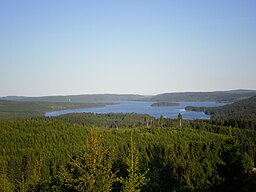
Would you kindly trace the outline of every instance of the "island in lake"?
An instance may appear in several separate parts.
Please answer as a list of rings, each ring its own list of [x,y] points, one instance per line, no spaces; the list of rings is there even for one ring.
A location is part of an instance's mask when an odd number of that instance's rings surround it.
[[[171,102],[157,102],[152,104],[151,103],[151,107],[155,107],[170,106],[179,106],[180,104],[181,103]]]

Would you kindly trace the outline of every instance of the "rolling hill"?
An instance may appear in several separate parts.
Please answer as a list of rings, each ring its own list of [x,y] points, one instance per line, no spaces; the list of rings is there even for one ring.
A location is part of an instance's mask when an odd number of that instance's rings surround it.
[[[207,101],[226,102],[233,102],[248,98],[256,95],[256,91],[254,90],[233,90],[231,91],[225,91],[205,92],[190,92],[170,93],[165,93],[161,94],[151,97],[151,101],[162,101],[171,102],[190,101]]]
[[[102,103],[111,102],[126,101],[143,100],[147,97],[141,96],[143,95],[127,94],[88,94],[86,95],[77,95],[57,96],[53,96],[33,97],[26,97],[10,96],[4,97],[1,99],[7,100],[26,101],[31,101],[50,102],[60,102],[79,103]]]

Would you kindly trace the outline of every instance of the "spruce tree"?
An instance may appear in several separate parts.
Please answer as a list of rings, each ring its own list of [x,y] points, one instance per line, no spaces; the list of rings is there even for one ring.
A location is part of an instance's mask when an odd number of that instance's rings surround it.
[[[121,178],[121,183],[123,184],[122,191],[125,192],[139,192],[141,191],[141,187],[146,184],[147,180],[145,176],[146,173],[141,174],[140,172],[139,174],[139,167],[138,163],[139,163],[138,159],[138,155],[136,149],[135,143],[133,141],[132,132],[131,134],[131,138],[129,152],[129,156],[127,160],[128,167],[127,172],[128,170],[128,176],[124,179],[125,178]]]
[[[113,154],[109,148],[104,148],[101,143],[100,138],[95,132],[91,131],[89,138],[86,143],[84,149],[79,157],[74,159],[69,163],[67,167],[62,169],[59,173],[58,176],[61,186],[64,191],[76,191],[81,192],[79,191],[90,192],[107,192],[112,190],[112,186],[116,179],[116,175],[111,171],[112,167],[113,158]]]

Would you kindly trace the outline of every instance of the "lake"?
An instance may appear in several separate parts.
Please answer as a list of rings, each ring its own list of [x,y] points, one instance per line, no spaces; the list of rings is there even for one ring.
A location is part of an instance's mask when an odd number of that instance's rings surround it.
[[[164,117],[173,118],[177,118],[178,114],[181,113],[183,117],[183,119],[189,120],[200,119],[210,119],[210,116],[205,114],[202,112],[186,111],[185,108],[186,106],[209,107],[214,107],[226,105],[224,103],[208,102],[178,102],[181,104],[178,106],[165,106],[153,107],[150,105],[154,102],[129,101],[122,101],[117,104],[109,105],[103,106],[105,107],[87,108],[74,109],[68,110],[64,110],[48,112],[45,113],[45,116],[57,116],[65,114],[74,113],[90,112],[93,113],[130,113],[147,114],[157,118],[161,116],[162,114]]]

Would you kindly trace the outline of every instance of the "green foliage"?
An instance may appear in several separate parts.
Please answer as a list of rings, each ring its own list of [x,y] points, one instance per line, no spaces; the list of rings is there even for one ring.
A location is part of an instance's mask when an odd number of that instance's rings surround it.
[[[218,118],[220,117],[224,119],[228,118],[232,118],[234,119],[239,118],[244,120],[247,119],[251,119],[255,118],[256,114],[256,96],[255,96],[248,99],[245,99],[231,104],[220,107],[215,108],[211,108],[207,109],[207,111],[208,113],[213,115],[214,118]]]
[[[0,163],[0,168],[5,167],[6,173],[10,182],[14,184],[15,188],[19,188],[26,189],[31,186],[38,185],[41,181],[47,182],[50,180],[52,175],[60,164],[66,163],[68,159],[68,154],[76,154],[81,150],[83,142],[87,135],[87,131],[82,126],[65,123],[61,123],[46,121],[24,120],[17,120],[13,121],[9,120],[0,121]]]
[[[233,128],[230,135],[230,127],[217,124],[212,121],[183,121],[183,129],[177,129],[178,121],[162,117],[161,128],[157,119],[146,116],[126,115],[127,114],[118,115],[110,114],[109,119],[107,115],[77,115],[73,114],[69,116],[63,116],[59,118],[43,118],[16,120],[0,120],[0,186],[2,191],[82,191],[88,190],[103,191],[139,190],[148,192],[159,191],[217,191],[234,190],[226,187],[234,183],[242,191],[251,191],[255,186],[255,179],[251,172],[252,167],[255,166],[255,158],[256,152],[255,148],[256,134],[254,130]],[[134,121],[134,127],[120,127],[120,129],[106,128],[107,122],[112,122],[115,118],[120,126],[123,118],[125,123]],[[95,127],[88,137],[89,127]],[[104,126],[96,126],[102,123]],[[131,143],[131,131],[133,134]],[[122,179],[116,181],[117,177]]]
[[[215,124],[234,127],[245,129],[247,129],[256,130],[256,96],[253,96],[253,97],[236,102],[231,104],[225,105],[221,107],[215,107],[211,108],[203,107],[194,107],[190,106],[186,107],[186,110],[198,111],[202,111],[206,113],[207,114],[211,115],[212,123]]]
[[[76,191],[98,192],[106,192],[111,191],[113,183],[116,181],[116,175],[111,171],[112,167],[113,155],[109,148],[103,148],[99,136],[95,132],[91,131],[83,150],[79,157],[74,159],[68,164],[66,168],[64,168],[59,172],[58,177],[60,184],[65,191]]]
[[[104,104],[84,103],[73,103],[47,102],[26,101],[17,101],[1,100],[0,98],[0,119],[15,119],[35,117],[44,116],[45,112],[60,110],[70,109],[81,108],[95,107],[104,106]]]
[[[239,143],[234,139],[228,139],[222,145],[221,156],[222,162],[218,165],[217,169],[221,178],[223,182],[218,186],[219,189],[223,191],[251,191],[250,188],[252,187],[251,182],[249,178],[251,174],[245,174],[249,172],[250,172],[253,166],[253,164],[248,154],[242,154],[239,147]]]
[[[83,113],[75,113],[71,114],[68,114],[55,117],[39,117],[34,119],[38,119],[51,120],[62,122],[66,122],[80,124],[89,128],[92,127],[96,127],[117,128],[132,128],[136,127],[149,126],[150,122],[154,120],[154,118],[148,115],[138,114],[133,113],[131,114],[122,114],[124,113],[118,114],[113,113],[105,114]]]
[[[14,187],[12,183],[10,182],[5,169],[7,168],[3,166],[2,165],[2,169],[0,173],[0,191],[5,192],[9,192],[14,191]]]
[[[129,155],[127,159],[128,169],[128,176],[124,179],[125,178],[121,178],[121,183],[123,184],[122,189],[123,192],[139,192],[141,191],[141,187],[146,184],[147,180],[145,176],[147,174],[145,173],[141,174],[140,172],[139,174],[138,157],[138,156],[135,144],[133,141],[132,131],[131,134],[131,140],[129,150]]]

